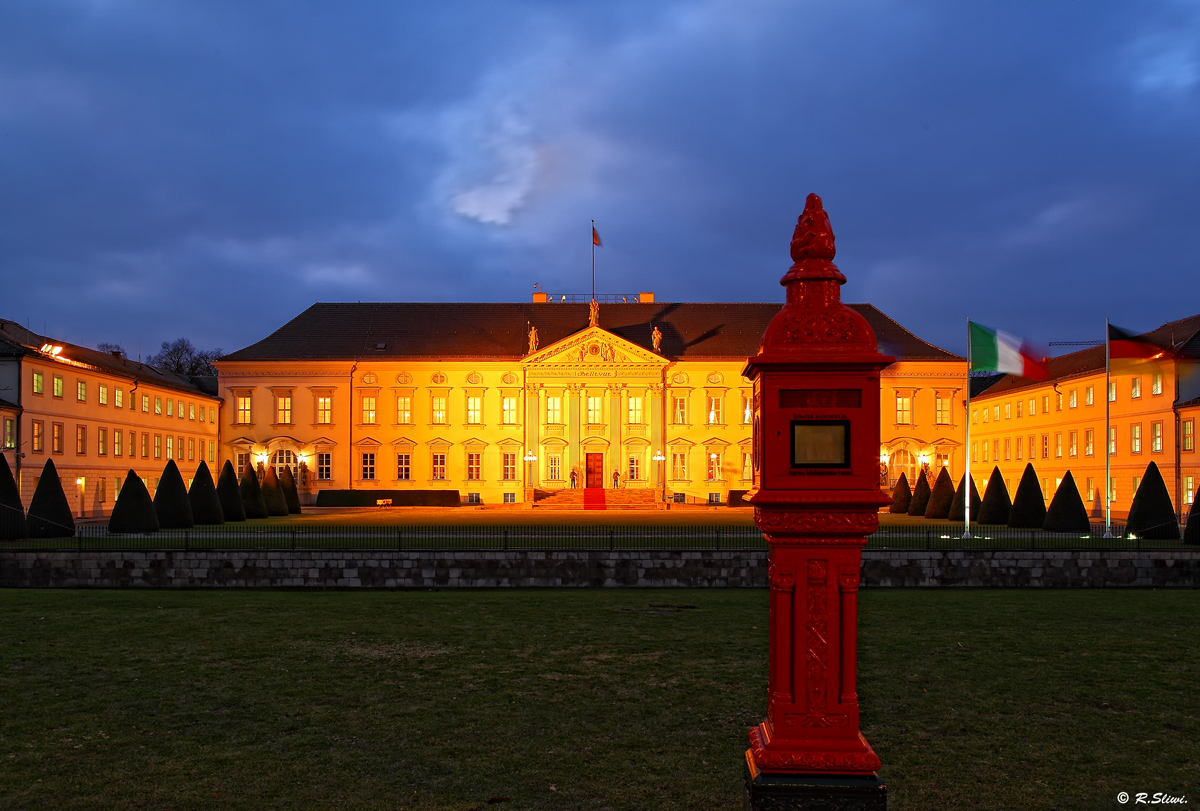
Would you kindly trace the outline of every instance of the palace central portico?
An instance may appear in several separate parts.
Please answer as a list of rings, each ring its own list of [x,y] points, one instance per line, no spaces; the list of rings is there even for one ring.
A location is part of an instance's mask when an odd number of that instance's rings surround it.
[[[222,446],[241,472],[246,464],[303,466],[302,499],[311,504],[321,490],[457,490],[465,503],[518,503],[547,498],[572,486],[613,488],[644,491],[647,504],[660,498],[719,503],[750,487],[750,383],[740,374],[780,305],[748,303],[655,303],[651,294],[629,297],[637,303],[590,304],[559,302],[537,293],[532,303],[317,303],[259,342],[217,361],[221,395],[225,400]],[[961,472],[963,359],[920,340],[871,305],[854,305],[899,360],[891,370],[895,384],[885,383],[881,432],[893,448],[908,447],[914,465],[923,448],[932,467],[938,460]]]

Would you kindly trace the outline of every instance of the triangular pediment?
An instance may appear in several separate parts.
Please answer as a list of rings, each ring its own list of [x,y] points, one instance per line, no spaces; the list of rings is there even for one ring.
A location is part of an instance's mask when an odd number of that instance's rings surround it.
[[[559,369],[572,368],[581,370],[617,367],[650,369],[660,369],[668,363],[667,359],[600,327],[589,327],[539,350],[526,358],[524,362],[529,372],[536,374],[537,370],[554,368]]]

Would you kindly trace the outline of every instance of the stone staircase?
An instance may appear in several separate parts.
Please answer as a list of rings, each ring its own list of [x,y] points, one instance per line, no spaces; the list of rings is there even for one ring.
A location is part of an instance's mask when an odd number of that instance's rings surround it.
[[[654,489],[603,489],[603,506],[598,509],[616,510],[654,510],[658,508]],[[576,489],[546,490],[539,489],[535,491],[534,508],[561,510],[585,510],[585,494],[591,495],[590,501],[595,502],[600,489],[590,492],[581,487]],[[587,509],[597,509],[590,505]]]

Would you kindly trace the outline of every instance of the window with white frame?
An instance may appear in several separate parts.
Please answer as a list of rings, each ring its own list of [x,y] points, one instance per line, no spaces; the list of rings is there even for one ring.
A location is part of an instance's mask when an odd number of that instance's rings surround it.
[[[633,425],[641,425],[643,422],[643,396],[629,396],[628,401],[627,414],[628,424]]]
[[[1160,421],[1151,422],[1151,453],[1161,453],[1163,450],[1163,423]]]
[[[1108,385],[1108,398],[1109,402],[1116,402],[1116,393],[1117,385],[1116,381],[1111,381]]]
[[[935,414],[936,424],[941,425],[949,425],[951,420],[951,413],[950,398],[940,396],[935,398]],[[1019,413],[1020,407],[1018,402],[1018,411]]]
[[[1068,455],[1071,457],[1077,457],[1078,453],[1078,431],[1070,431],[1068,439]]]
[[[447,420],[447,413],[446,404],[447,398],[443,395],[431,395],[431,422],[434,424],[446,424]]]
[[[114,457],[118,457],[122,455],[122,440],[123,434],[121,430],[115,429],[113,432],[113,453]]]
[[[912,396],[897,393],[895,397],[895,420],[896,424],[911,424],[912,420]]]
[[[477,481],[481,479],[481,458],[482,454],[479,452],[467,452],[467,480],[472,481]]]
[[[332,395],[321,394],[316,397],[316,422],[319,424],[332,424]]]
[[[1094,386],[1089,385],[1085,389],[1085,396],[1084,400],[1085,406],[1092,406],[1094,403]]]
[[[396,420],[397,424],[409,425],[412,424],[412,399],[411,395],[396,395]]]
[[[1012,453],[1012,445],[1011,438],[1006,437],[1004,440],[1004,461],[1011,461]]]
[[[1190,505],[1194,502],[1195,496],[1195,476],[1184,476],[1184,505]]]
[[[119,409],[123,407],[123,398],[124,392],[120,387],[114,389],[113,400],[114,407]]]
[[[1116,454],[1116,427],[1114,426],[1108,429],[1108,454],[1111,456]]]
[[[1151,395],[1161,395],[1163,388],[1162,384],[1163,382],[1163,378],[1162,373],[1155,373],[1152,375],[1151,388]]]
[[[1141,380],[1140,376],[1136,376],[1131,379],[1131,399],[1136,399],[1141,397]]]
[[[361,478],[364,480],[374,480],[376,471],[375,466],[375,452],[362,452],[361,457],[362,465],[361,470],[362,474]]]
[[[280,395],[276,396],[276,424],[292,424],[292,398],[290,394]]]
[[[108,405],[108,386],[101,384],[98,388],[98,401],[100,405]]]
[[[546,401],[546,423],[552,425],[558,425],[562,424],[562,400],[561,396],[547,396]]]
[[[54,374],[52,382],[52,396],[56,398],[63,398],[64,384],[62,376]]]
[[[1057,432],[1055,435],[1055,458],[1061,458],[1063,454],[1063,437],[1061,432]]]
[[[247,425],[251,424],[251,398],[249,394],[240,394],[236,396],[236,410],[237,424],[242,425]],[[142,402],[145,403],[145,397]]]
[[[632,453],[628,455],[628,468],[627,479],[630,481],[639,481],[641,478],[641,454]]]
[[[432,480],[446,480],[446,457],[444,452],[433,452],[431,456]]]
[[[1142,450],[1141,446],[1142,434],[1142,427],[1140,423],[1134,423],[1131,427],[1130,441],[1131,439],[1130,450],[1130,454],[1140,454]]]
[[[547,457],[547,479],[553,481],[558,481],[562,480],[561,455],[556,454],[552,454]]]
[[[676,480],[688,480],[688,455],[687,451],[673,451],[671,455],[672,457],[672,478]]]
[[[1181,426],[1181,446],[1183,451],[1195,451],[1195,438],[1194,419],[1187,419],[1182,421]]]
[[[102,427],[97,430],[98,447],[97,449],[98,455],[105,456],[108,454],[108,429]]]
[[[87,398],[87,382],[82,380],[77,382],[77,401],[82,402],[86,402]]]
[[[1042,437],[1042,459],[1049,459],[1049,435],[1044,434]]]
[[[467,423],[476,425],[482,423],[482,397],[478,396],[467,396]]]
[[[518,398],[515,396],[504,396],[502,399],[502,423],[508,425],[516,424],[518,421]]]
[[[407,452],[397,452],[396,461],[397,459],[396,476],[397,480],[406,481],[411,480],[411,453]]]
[[[686,395],[674,395],[672,398],[672,406],[673,424],[678,425],[686,425],[688,417],[687,400]]]
[[[1086,429],[1084,437],[1084,455],[1090,457],[1094,455],[1094,429]]]
[[[1012,419],[1012,403],[1005,403],[1004,405],[1005,419]]]
[[[1077,391],[1072,389],[1069,393],[1068,402],[1068,407],[1072,409],[1077,408]]]
[[[517,453],[502,453],[502,479],[505,481],[513,481],[517,479]]]
[[[332,479],[331,473],[332,465],[332,454],[329,452],[317,452],[317,479],[323,481],[328,481]]]
[[[752,403],[752,399],[750,395],[746,393],[742,393],[741,398],[741,424],[746,425],[751,424],[752,417],[751,413]]]
[[[598,396],[589,396],[586,398],[587,404],[587,423],[591,425],[598,425],[603,422],[602,415],[602,398]]]
[[[723,398],[719,395],[708,395],[707,400],[708,409],[707,416],[707,424],[712,425],[723,425],[724,423],[722,412],[722,408]]]
[[[363,395],[361,398],[361,423],[365,425],[371,425],[376,424],[377,410],[377,398],[373,395]]]
[[[744,481],[748,481],[752,479],[752,454],[746,450],[741,453],[741,479]]]
[[[1015,457],[1018,461],[1022,460],[1022,437],[1018,436],[1015,439]]]
[[[714,481],[721,479],[721,454],[718,452],[709,451],[708,455],[707,480]]]

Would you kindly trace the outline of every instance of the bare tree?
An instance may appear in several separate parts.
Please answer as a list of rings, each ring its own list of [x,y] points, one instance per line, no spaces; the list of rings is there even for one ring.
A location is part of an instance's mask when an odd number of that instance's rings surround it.
[[[127,357],[127,353],[121,345],[115,343],[103,342],[97,345],[97,350],[105,353],[118,355],[121,357]]]
[[[160,352],[147,358],[147,363],[162,371],[167,371],[186,376],[215,376],[218,371],[210,364],[224,353],[220,348],[209,350],[199,350],[186,338],[181,337],[172,342],[162,342]]]

